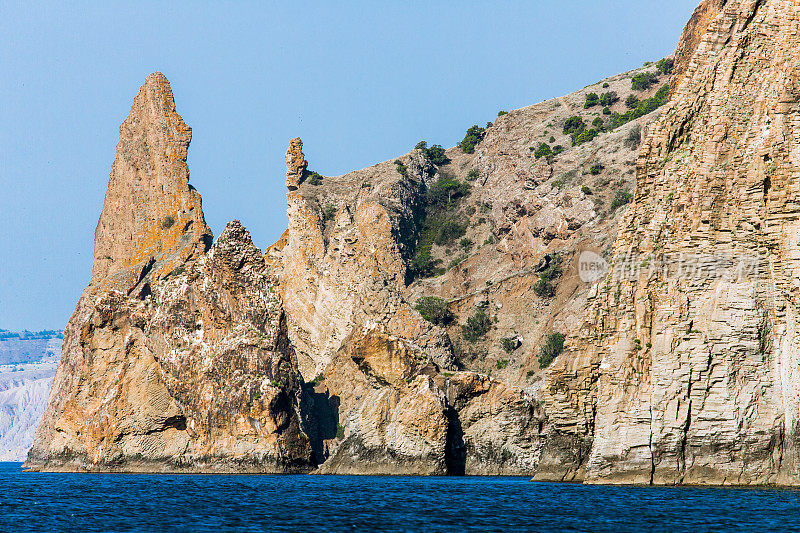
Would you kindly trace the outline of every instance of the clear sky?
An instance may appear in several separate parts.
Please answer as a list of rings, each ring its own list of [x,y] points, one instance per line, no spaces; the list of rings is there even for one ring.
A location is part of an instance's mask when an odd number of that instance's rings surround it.
[[[229,219],[240,218],[262,249],[275,241],[285,228],[284,154],[289,139],[301,135],[310,169],[333,176],[406,153],[421,139],[447,146],[456,144],[469,126],[494,120],[498,111],[521,107],[570,92],[673,52],[681,30],[699,0],[648,0],[408,1],[149,1],[45,2],[1,0],[0,9],[0,329],[63,328],[91,274],[94,229],[99,216],[118,137],[118,129],[147,73],[160,69],[171,82],[179,112],[194,131],[189,151],[191,182],[203,196],[206,219],[217,236]]]

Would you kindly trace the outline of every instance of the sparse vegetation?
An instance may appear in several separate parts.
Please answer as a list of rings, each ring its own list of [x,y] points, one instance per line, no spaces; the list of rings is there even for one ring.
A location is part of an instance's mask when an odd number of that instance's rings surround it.
[[[672,73],[674,66],[674,59],[670,58],[663,58],[656,63],[656,67],[659,73],[665,75],[669,75]]]
[[[666,103],[669,95],[669,89],[668,85],[663,85],[656,93],[653,97],[638,102],[637,107],[623,114],[613,113],[609,120],[609,129],[614,129],[626,123],[648,114],[654,111]]]
[[[599,175],[603,170],[604,169],[603,165],[599,163],[594,163],[590,168],[590,174],[593,175]]]
[[[641,125],[636,125],[631,128],[627,137],[624,142],[624,145],[628,148],[632,150],[638,147],[641,141]]]
[[[497,115],[499,117],[508,114],[508,112],[507,112],[503,110],[499,111]]]
[[[612,112],[611,111],[609,107],[604,107],[602,111],[602,114],[605,115],[611,115]]]
[[[418,142],[414,149],[422,150],[424,156],[429,162],[438,167],[447,164],[450,160],[446,156],[444,148],[440,145],[433,145],[430,147],[427,146],[427,142],[425,140]]]
[[[651,72],[645,72],[634,75],[631,79],[631,86],[632,90],[643,91],[648,89],[658,81],[658,74]]]
[[[176,222],[173,216],[167,216],[162,219],[161,224],[160,224],[162,229],[168,229],[172,227],[175,223]]]
[[[459,147],[466,153],[470,154],[474,153],[475,147],[482,141],[485,134],[485,129],[475,125],[474,125],[468,129],[464,138],[459,144]]]
[[[634,109],[638,106],[639,102],[639,98],[635,95],[631,94],[626,98],[625,103],[626,107],[630,109]]]
[[[431,296],[425,296],[418,299],[415,308],[425,320],[435,324],[444,326],[450,323],[454,318],[453,314],[449,309],[446,301],[440,298]]]
[[[586,195],[592,195],[593,193],[591,189],[587,186],[585,185],[581,187],[581,189],[582,193]]]
[[[336,214],[336,206],[332,204],[326,206],[323,212],[323,222],[327,222],[334,219]]]
[[[540,350],[538,358],[540,368],[546,368],[562,353],[565,339],[565,336],[561,333],[552,333],[546,337],[545,343]]]
[[[306,171],[306,175],[305,180],[308,183],[312,185],[317,186],[322,184],[323,176],[318,173],[314,171]]]
[[[507,368],[509,364],[509,359],[500,359],[496,361],[495,365],[496,369],[501,370]]]
[[[612,212],[626,204],[630,201],[632,197],[631,193],[624,189],[618,189],[615,194],[614,198],[611,204],[610,208]]]
[[[467,173],[466,180],[469,181],[473,181],[477,180],[480,176],[478,169],[474,168]]]
[[[413,278],[429,277],[443,273],[444,269],[440,267],[441,261],[433,257],[432,248],[434,244],[443,245],[448,245],[463,237],[469,224],[468,218],[458,210],[461,199],[470,194],[470,187],[468,183],[461,182],[449,173],[441,172],[438,180],[428,190],[426,194],[426,205],[416,252],[411,260],[409,275]]]
[[[465,340],[471,343],[475,343],[484,337],[491,328],[491,322],[490,318],[486,312],[486,306],[484,305],[478,307],[478,308],[472,316],[467,319],[467,323],[461,326],[462,334]]]
[[[604,122],[602,118],[598,117],[597,117],[593,120],[592,124],[596,129],[601,130],[603,129]]]
[[[408,173],[408,171],[407,167],[401,160],[397,159],[394,162],[394,163],[399,174],[400,174],[405,177],[407,177]]]
[[[597,93],[591,92],[586,95],[584,107],[586,109],[597,105],[600,103],[600,99]]]

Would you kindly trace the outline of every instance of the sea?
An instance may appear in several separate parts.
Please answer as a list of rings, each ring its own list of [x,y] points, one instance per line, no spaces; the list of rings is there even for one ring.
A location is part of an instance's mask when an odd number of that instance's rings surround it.
[[[0,531],[154,532],[158,531],[243,532],[382,531],[435,532],[465,531],[488,532],[532,531],[537,532],[771,532],[800,531],[800,490],[780,489],[598,486],[574,484],[536,483],[520,477],[383,477],[376,476],[64,474],[22,472],[21,463],[0,463]]]

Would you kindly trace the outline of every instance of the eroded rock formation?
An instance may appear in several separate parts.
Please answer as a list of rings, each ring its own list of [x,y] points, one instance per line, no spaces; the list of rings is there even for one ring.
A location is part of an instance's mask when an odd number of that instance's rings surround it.
[[[797,90],[799,3],[781,0],[742,1],[719,2],[711,13],[672,100],[650,132],[639,156],[635,204],[627,214],[614,247],[617,267],[600,285],[583,338],[575,346],[584,353],[572,359],[596,366],[597,394],[592,452],[587,465],[587,478],[599,482],[761,484],[797,484],[800,480],[798,460],[798,320],[797,207],[793,199],[798,191],[800,94]]]
[[[120,130],[120,141],[96,235],[94,274],[65,330],[61,361],[53,383],[50,400],[26,463],[30,468],[54,470],[173,471],[306,471],[315,464],[309,440],[300,428],[301,380],[286,335],[285,319],[278,299],[277,281],[266,273],[263,258],[240,223],[232,221],[209,250],[210,232],[204,222],[200,197],[188,184],[186,157],[190,131],[176,112],[167,78],[158,73],[148,76]]]
[[[525,474],[541,480],[654,483],[798,484],[800,409],[797,249],[798,126],[798,3],[790,0],[705,0],[687,25],[676,53],[676,75],[634,95],[643,100],[667,93],[657,85],[671,83],[672,100],[657,112],[624,117],[631,77],[649,67],[605,79],[577,93],[504,114],[482,131],[474,151],[451,148],[433,162],[427,147],[343,176],[305,176],[308,166],[298,137],[287,150],[288,230],[262,254],[238,222],[231,222],[213,245],[185,164],[190,131],[176,113],[169,86],[161,74],[149,76],[125,121],[97,233],[94,274],[67,328],[61,363],[28,466],[43,469],[251,471],[402,474]],[[579,258],[584,250],[612,260],[612,271],[596,281],[579,276]],[[551,362],[542,358],[544,340],[553,331],[567,334],[566,350]],[[598,129],[588,141],[575,142],[564,122],[575,114]],[[439,297],[437,316],[424,318],[417,305],[426,297]],[[604,93],[607,108],[585,106],[589,92]],[[633,207],[624,206],[635,183]]]

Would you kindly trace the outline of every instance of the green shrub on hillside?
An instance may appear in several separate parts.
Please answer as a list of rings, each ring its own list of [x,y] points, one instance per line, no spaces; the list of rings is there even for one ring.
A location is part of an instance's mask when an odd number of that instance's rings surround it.
[[[534,152],[534,155],[536,159],[547,156],[552,155],[552,150],[550,146],[545,143],[540,143]]]
[[[572,116],[567,119],[564,124],[563,129],[563,133],[568,135],[574,133],[583,131],[585,129],[586,125],[580,116]]]
[[[499,111],[497,115],[499,117],[508,114],[508,112],[507,112],[503,110]]]
[[[640,101],[635,109],[633,109],[623,114],[615,113],[610,117],[608,125],[609,129],[614,129],[626,123],[648,114],[656,110],[667,102],[669,94],[669,86],[664,84],[656,93],[653,97]]]
[[[658,81],[658,74],[650,72],[646,72],[634,75],[631,79],[631,84],[632,90],[636,90],[641,91],[649,89],[650,87]]]
[[[596,105],[600,104],[600,99],[597,93],[591,92],[586,95],[586,99],[585,101],[584,108],[587,109]]]
[[[414,149],[422,150],[424,156],[429,162],[436,166],[441,166],[446,164],[450,161],[445,154],[444,148],[440,145],[433,145],[430,147],[427,146],[427,142],[425,140],[418,142]]]
[[[399,174],[400,174],[405,177],[407,177],[408,173],[407,174],[408,170],[406,166],[401,160],[397,159],[394,162],[394,163]]]
[[[550,298],[555,296],[556,288],[553,282],[562,275],[561,259],[559,255],[554,255],[547,268],[539,273],[539,279],[534,286],[534,292],[539,296],[543,298]]]
[[[501,339],[500,343],[502,348],[506,353],[511,354],[517,347],[517,339],[513,337],[506,337]]]
[[[599,102],[601,106],[607,107],[611,106],[619,100],[618,94],[614,91],[609,91],[611,92],[606,92],[600,95]]]
[[[604,107],[602,111],[603,115],[609,115],[612,113],[609,107]]]
[[[470,154],[474,153],[475,148],[482,140],[485,134],[485,129],[475,125],[474,125],[468,129],[464,138],[459,144],[459,147],[466,153]]]
[[[613,212],[620,207],[626,204],[630,201],[632,197],[631,193],[626,190],[622,189],[618,189],[612,202],[610,208],[612,212]]]
[[[635,109],[639,104],[639,99],[636,95],[632,94],[631,94],[626,98],[625,103],[626,107],[630,109]]]
[[[467,323],[461,326],[463,338],[471,343],[476,342],[484,337],[488,333],[491,328],[491,322],[490,318],[486,312],[485,306],[482,306],[477,309],[473,315],[467,319]]]
[[[450,160],[445,154],[444,148],[440,145],[434,145],[426,150],[426,157],[433,165],[437,166],[441,166],[447,164]]]
[[[586,142],[590,142],[601,133],[598,129],[590,129],[584,131],[573,133],[571,137],[573,146],[581,145]]]
[[[596,116],[591,125],[597,129],[602,130],[604,122],[602,118]]]
[[[314,171],[306,171],[306,176],[305,181],[312,185],[317,186],[322,184],[323,176],[318,173]]]
[[[562,353],[565,339],[565,335],[558,333],[553,333],[548,335],[538,355],[538,360],[540,368],[546,368]]]
[[[656,67],[659,73],[666,75],[668,75],[672,73],[674,66],[674,59],[670,58],[665,58],[660,60],[656,63]]]
[[[439,275],[444,273],[444,269],[439,267],[441,260],[433,258],[431,251],[433,242],[425,242],[419,244],[417,248],[417,252],[411,260],[409,267],[409,274],[413,279],[418,278],[425,278]]]
[[[593,175],[599,175],[602,171],[604,168],[602,164],[598,163],[596,163],[590,167],[590,173]]]
[[[641,141],[641,125],[637,125],[632,127],[627,137],[624,142],[625,146],[632,150],[638,147]]]
[[[424,212],[420,222],[420,231],[416,246],[416,251],[412,257],[409,265],[408,274],[413,279],[435,276],[444,272],[440,260],[433,257],[432,248],[434,244],[445,246],[453,243],[465,235],[470,221],[465,214],[457,209],[462,199],[470,194],[470,188],[469,184],[461,182],[447,172],[440,172],[440,178],[426,191]]]
[[[454,316],[447,306],[447,302],[441,298],[430,296],[425,296],[416,301],[415,308],[425,320],[435,324],[444,326],[448,324],[453,320]]]
[[[470,194],[470,185],[466,183],[461,182],[451,174],[442,171],[438,179],[428,190],[426,194],[426,200],[428,205],[436,209],[444,209],[449,207],[458,200]]]

